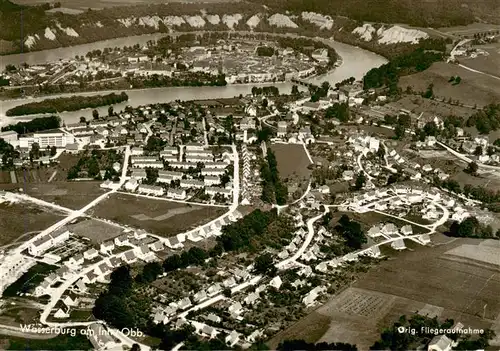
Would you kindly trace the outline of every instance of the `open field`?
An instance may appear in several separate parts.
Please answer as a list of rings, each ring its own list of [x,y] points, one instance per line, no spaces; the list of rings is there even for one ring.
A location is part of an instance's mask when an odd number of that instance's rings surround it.
[[[443,62],[437,62],[425,71],[407,76],[401,77],[399,85],[404,91],[408,85],[412,87],[414,91],[420,92],[424,92],[431,83],[434,85],[433,90],[436,97],[448,99],[457,100],[466,105],[473,106],[476,104],[480,107],[491,103],[495,103],[500,99],[499,80],[484,75],[469,71],[457,65]],[[453,76],[460,76],[462,80],[460,84],[454,85],[448,82],[449,78]]]
[[[7,245],[23,235],[43,230],[52,225],[63,217],[57,213],[52,209],[47,209],[25,203],[11,204],[6,202],[0,204],[0,245]]]
[[[59,335],[53,338],[44,340],[26,339],[15,337],[10,337],[0,338],[0,346],[4,338],[8,346],[2,347],[2,349],[9,350],[85,350],[92,349],[92,345],[85,335],[81,335],[78,330],[74,337],[70,335],[64,334]]]
[[[291,177],[298,178],[309,178],[311,171],[307,168],[310,163],[302,145],[298,144],[272,144],[271,147],[276,156],[278,169],[281,178],[284,179]]]
[[[500,302],[497,297],[500,286],[500,260],[495,267],[490,263],[486,265],[477,265],[465,256],[475,250],[452,251],[463,254],[460,262],[445,253],[462,245],[478,245],[482,241],[471,239],[451,239],[435,233],[433,241],[440,242],[439,246],[430,247],[412,246],[412,250],[395,253],[393,258],[379,263],[348,288],[285,332],[287,338],[302,337],[301,330],[314,323],[319,329],[321,325],[330,324],[328,329],[321,337],[309,341],[348,342],[357,345],[358,349],[368,349],[378,338],[381,331],[392,324],[403,314],[410,315],[416,312],[444,319],[451,318],[473,328],[492,328],[500,331]],[[495,250],[500,256],[500,247],[487,240],[488,252]],[[483,308],[486,303],[487,307],[483,320]]]
[[[426,115],[431,114],[445,117],[451,115],[467,118],[475,112],[475,110],[469,107],[456,106],[439,101],[427,99],[417,95],[404,95],[400,100],[391,102],[388,104],[397,111],[403,108],[409,110],[418,115],[423,112]]]
[[[25,185],[25,191],[28,195],[72,209],[80,209],[105,192],[105,191],[98,186],[103,182],[91,181],[84,181],[80,182],[65,182],[43,183],[31,183]]]
[[[192,205],[174,202],[137,197],[131,195],[118,193],[103,201],[91,211],[95,216],[111,220],[124,225],[129,225],[136,228],[142,228],[156,234],[167,237],[189,229],[201,224],[205,223],[217,217],[227,211],[224,208]],[[174,215],[170,216],[172,210]]]
[[[466,66],[495,76],[500,76],[500,43],[492,43],[492,44],[477,46],[479,48],[488,52],[489,56],[479,55],[475,58],[460,59],[461,63]]]
[[[67,226],[69,230],[79,236],[85,237],[90,239],[93,244],[99,244],[105,241],[113,238],[119,235],[123,230],[119,227],[100,221],[92,219],[88,219],[79,222],[75,224]]]

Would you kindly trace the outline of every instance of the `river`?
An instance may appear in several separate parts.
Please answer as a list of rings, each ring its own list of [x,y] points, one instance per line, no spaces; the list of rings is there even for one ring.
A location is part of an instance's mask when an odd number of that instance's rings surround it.
[[[257,84],[236,84],[223,87],[172,87],[138,90],[128,90],[129,101],[114,105],[115,111],[123,110],[126,105],[137,106],[179,100],[211,99],[232,97],[251,93],[251,88]],[[120,47],[138,44],[143,45],[149,40],[156,40],[166,34],[152,34],[107,40],[95,43],[13,55],[2,56],[0,61],[2,62],[1,66],[26,62],[32,65],[54,60],[72,58],[76,55],[83,55],[91,50],[109,47]],[[334,48],[342,60],[342,65],[324,75],[310,78],[310,82],[319,83],[327,80],[332,85],[352,76],[360,80],[366,72],[387,62],[383,57],[363,49],[331,40],[321,39],[326,43]],[[27,99],[6,100],[0,102],[0,125],[8,124],[32,119],[36,116],[5,117],[5,111],[11,108],[25,103],[29,101],[40,101],[49,97],[45,96],[26,100]],[[91,120],[91,109],[60,113],[61,118],[67,123],[76,123],[81,115]],[[281,92],[289,93],[293,84],[286,82],[274,84],[262,84],[262,86],[269,85],[277,86]],[[85,93],[56,95],[51,97],[74,95],[95,95],[107,93],[103,91]],[[97,109],[101,115],[107,113],[107,107],[101,107]]]

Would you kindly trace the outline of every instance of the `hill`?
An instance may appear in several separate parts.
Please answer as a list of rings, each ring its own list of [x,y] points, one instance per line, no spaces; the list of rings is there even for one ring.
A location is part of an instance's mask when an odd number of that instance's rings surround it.
[[[427,27],[443,27],[468,24],[477,21],[477,17],[485,21],[496,23],[500,21],[500,2],[496,0],[423,0],[333,0],[249,0],[261,5],[265,5],[274,10],[297,12],[308,11],[319,12],[334,16],[345,16],[358,21],[393,23],[403,23],[416,26]]]
[[[381,23],[364,26],[358,21],[345,17],[325,15],[324,12],[303,12],[286,15],[286,10],[277,2],[274,8],[246,1],[232,2],[194,3],[175,3],[126,6],[120,6],[96,10],[88,9],[82,13],[72,14],[49,11],[51,5],[23,6],[16,5],[7,0],[0,0],[0,54],[5,54],[40,50],[87,43],[120,37],[160,32],[167,33],[175,31],[180,32],[209,30],[224,31],[242,31],[292,33],[298,33],[308,36],[334,37],[338,41],[360,46],[390,58],[396,55],[413,50],[413,46],[421,39],[426,39],[430,36],[424,31]],[[320,6],[318,0],[313,0],[309,8]],[[275,0],[251,0],[255,1],[270,2]],[[392,20],[388,16],[383,21]],[[335,6],[326,9],[334,10]],[[334,6],[337,0],[333,0]]]

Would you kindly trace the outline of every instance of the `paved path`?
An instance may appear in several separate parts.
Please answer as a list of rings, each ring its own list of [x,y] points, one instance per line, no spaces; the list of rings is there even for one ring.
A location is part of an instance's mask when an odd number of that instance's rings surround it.
[[[497,166],[489,165],[477,162],[476,161],[471,159],[465,155],[460,153],[441,142],[437,141],[437,144],[441,146],[449,152],[458,158],[467,163],[476,162],[479,168],[487,169],[492,170],[500,170],[500,166]]]
[[[177,203],[186,204],[196,206],[217,207],[225,208],[229,207],[228,205],[214,204],[197,202],[193,202],[186,200],[178,200],[170,198],[154,196],[123,191],[117,191],[117,193],[122,194],[138,197],[147,198],[155,200],[172,202]]]
[[[487,76],[497,80],[500,80],[500,77],[490,74],[474,69],[471,68],[462,64],[459,64],[459,66],[463,68],[472,72]]]
[[[298,259],[300,258],[305,251],[309,245],[313,238],[315,233],[314,228],[314,223],[325,215],[330,210],[325,206],[325,211],[321,214],[315,217],[311,218],[307,221],[308,232],[300,248],[296,251],[294,255],[276,264],[276,268],[283,269],[294,263]]]

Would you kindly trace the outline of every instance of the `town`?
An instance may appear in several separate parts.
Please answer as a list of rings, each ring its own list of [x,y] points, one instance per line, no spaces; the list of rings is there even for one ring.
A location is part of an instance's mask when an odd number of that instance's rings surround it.
[[[77,121],[59,117],[61,111],[10,121],[0,131],[0,293],[0,333],[10,336],[10,347],[21,347],[24,339],[39,342],[41,330],[64,330],[52,339],[71,349],[127,350],[270,349],[396,349],[418,348],[431,350],[484,349],[500,345],[498,290],[500,212],[500,105],[489,103],[471,105],[438,95],[432,82],[419,91],[398,75],[397,69],[415,70],[419,74],[434,63],[458,66],[465,60],[489,55],[474,46],[495,42],[497,35],[459,40],[445,50],[433,41],[402,58],[366,71],[362,77],[347,77],[334,82],[316,80],[344,65],[344,58],[324,42],[270,35],[208,32],[202,35],[172,33],[159,40],[140,45],[98,49],[81,56],[39,64],[6,67],[3,77],[9,81],[2,94],[40,95],[67,92],[140,89],[144,88],[249,85],[248,93],[233,97],[211,98],[203,96],[141,105],[122,92],[123,109],[107,103],[77,111]],[[367,23],[351,32],[370,36],[377,30]],[[455,74],[442,84],[451,87],[461,86],[463,78]]]

